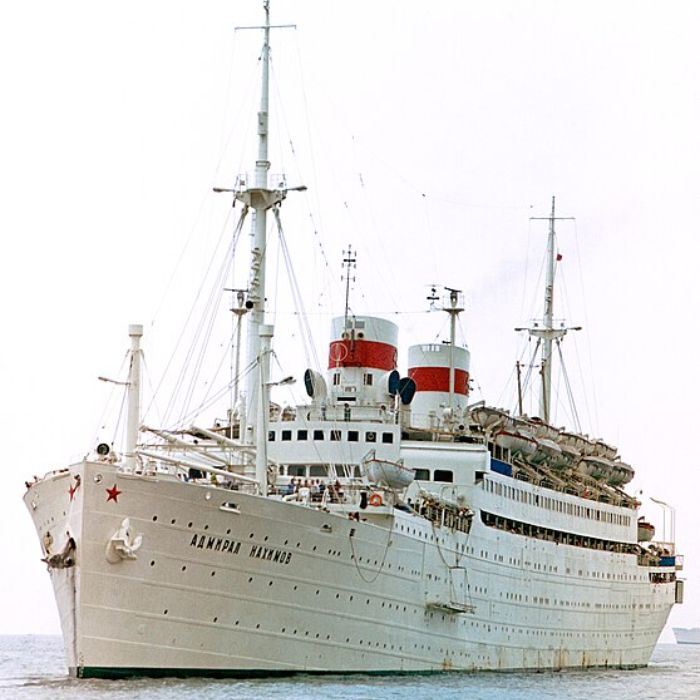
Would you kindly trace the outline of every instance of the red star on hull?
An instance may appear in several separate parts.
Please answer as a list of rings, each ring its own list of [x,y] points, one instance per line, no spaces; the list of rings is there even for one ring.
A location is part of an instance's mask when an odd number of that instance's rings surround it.
[[[117,488],[115,483],[112,488],[105,489],[108,495],[107,498],[107,502],[112,500],[116,503],[118,503],[118,496],[123,492]]]

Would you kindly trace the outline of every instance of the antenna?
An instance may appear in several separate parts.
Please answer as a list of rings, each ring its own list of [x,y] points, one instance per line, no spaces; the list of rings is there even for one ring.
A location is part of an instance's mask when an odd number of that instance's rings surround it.
[[[430,302],[429,309],[430,307],[430,311],[434,311],[436,307],[435,306],[435,302],[439,301],[439,297],[437,294],[437,285],[431,285],[430,294],[425,299]]]
[[[347,328],[347,324],[349,313],[349,303],[350,283],[355,281],[355,276],[351,274],[351,270],[356,269],[356,251],[353,252],[351,247],[349,244],[347,251],[343,251],[343,258],[342,265],[344,272],[340,279],[346,283],[345,296],[344,328]]]

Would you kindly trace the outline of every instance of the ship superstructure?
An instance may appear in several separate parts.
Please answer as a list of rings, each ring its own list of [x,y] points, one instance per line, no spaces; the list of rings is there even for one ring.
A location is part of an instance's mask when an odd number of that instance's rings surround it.
[[[131,326],[128,436],[122,453],[103,443],[83,462],[50,472],[28,485],[24,499],[35,523],[59,609],[69,669],[77,676],[182,675],[228,676],[304,672],[366,672],[634,667],[646,664],[674,603],[682,600],[681,562],[672,542],[654,542],[648,525],[638,523],[638,502],[623,489],[634,473],[609,444],[550,425],[546,378],[540,419],[469,401],[470,352],[456,341],[455,322],[464,305],[459,290],[446,288],[442,309],[450,316],[450,338],[410,346],[406,376],[399,371],[398,327],[391,320],[349,311],[333,319],[325,372],[308,368],[302,379],[309,399],[303,405],[283,408],[270,405],[270,355],[274,331],[265,318],[265,262],[267,213],[277,221],[289,188],[269,186],[267,68],[270,29],[269,2],[265,2],[262,93],[255,183],[240,180],[232,195],[243,205],[238,231],[250,209],[254,213],[250,279],[239,308],[247,320],[247,365],[254,367],[226,424],[153,427],[140,424],[140,326]],[[551,344],[564,334],[552,325],[552,292],[548,279],[544,325],[529,331],[543,340],[545,366],[551,361]],[[555,216],[552,210],[549,249],[553,285]]]

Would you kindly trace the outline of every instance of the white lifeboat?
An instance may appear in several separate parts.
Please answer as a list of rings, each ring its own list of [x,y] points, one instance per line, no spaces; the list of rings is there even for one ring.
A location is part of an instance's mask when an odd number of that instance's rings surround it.
[[[536,438],[537,448],[535,452],[530,459],[535,463],[546,462],[550,463],[556,466],[566,466],[566,460],[563,460],[563,452],[561,447],[552,440],[543,437],[541,438]]]
[[[538,445],[537,441],[530,435],[522,430],[506,429],[501,429],[495,435],[494,440],[497,445],[505,449],[510,450],[512,454],[519,454],[524,456],[528,456],[532,455],[536,452]]]
[[[612,463],[612,474],[609,480],[610,484],[615,486],[624,485],[630,482],[634,477],[635,473],[633,468],[628,464],[617,460]]]
[[[596,440],[593,444],[593,454],[604,458],[608,460],[614,460],[617,455],[617,448],[606,443],[601,440]]]
[[[598,480],[603,480],[607,481],[613,474],[613,464],[605,458],[593,455],[584,455],[579,461],[577,467],[579,472]]]
[[[505,425],[512,420],[509,414],[499,409],[484,406],[480,406],[472,409],[470,415],[472,420],[486,432],[490,432],[497,427]]]
[[[392,489],[403,489],[415,480],[415,470],[407,467],[400,461],[396,462],[387,460],[379,459],[371,452],[363,461],[366,476],[372,482],[384,485]]]
[[[640,517],[638,520],[637,530],[638,530],[637,538],[638,542],[648,542],[652,540],[655,534],[655,528],[653,524],[646,521],[644,517]]]

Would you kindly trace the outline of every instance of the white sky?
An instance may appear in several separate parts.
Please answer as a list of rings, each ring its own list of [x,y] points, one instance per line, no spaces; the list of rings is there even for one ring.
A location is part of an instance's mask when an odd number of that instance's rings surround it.
[[[533,290],[546,239],[546,224],[527,221],[547,214],[554,193],[560,214],[577,216],[558,228],[568,320],[585,326],[570,373],[585,375],[589,410],[578,405],[586,429],[617,445],[638,473],[632,487],[676,505],[678,545],[686,555],[687,603],[672,612],[672,624],[699,625],[697,467],[694,439],[699,372],[695,355],[700,164],[700,88],[698,84],[700,7],[697,2],[455,1],[439,2],[272,0],[273,21],[298,24],[273,36],[274,88],[284,105],[273,104],[272,172],[287,171],[290,183],[309,185],[309,194],[291,195],[284,208],[285,229],[314,326],[319,355],[326,354],[329,300],[341,314],[340,252],[350,242],[359,252],[353,307],[356,312],[416,311],[425,308],[426,285],[437,282],[465,289],[467,306],[462,322],[472,354],[472,374],[480,389],[472,398],[507,403],[503,390],[519,350],[512,328],[542,310]],[[144,322],[147,361],[156,381],[230,208],[226,200],[210,194],[212,185],[232,186],[235,173],[252,169],[252,152],[240,146],[252,134],[257,98],[255,64],[260,35],[232,28],[261,22],[260,2],[39,2],[3,4],[0,10],[0,177],[3,254],[0,258],[0,295],[5,320],[0,353],[0,427],[4,448],[0,501],[8,570],[0,583],[0,633],[59,632],[57,613],[30,519],[21,500],[24,479],[79,459],[114,429],[97,432],[110,389],[95,377],[117,374],[127,343],[127,324]],[[284,355],[300,338],[285,308],[283,283],[277,299],[278,352],[285,374],[305,368],[299,351]],[[403,360],[409,343],[433,340],[441,319],[409,313],[388,316],[399,323]],[[660,510],[652,506],[642,509],[661,528]],[[290,133],[297,157],[286,146]]]

